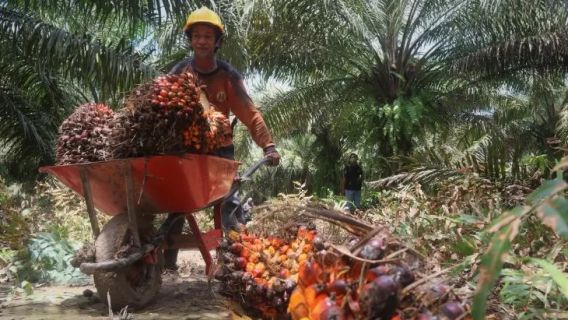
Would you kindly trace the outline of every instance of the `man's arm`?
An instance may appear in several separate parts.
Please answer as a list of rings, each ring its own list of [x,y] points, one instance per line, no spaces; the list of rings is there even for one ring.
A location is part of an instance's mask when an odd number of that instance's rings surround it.
[[[253,139],[258,146],[264,149],[274,145],[272,138],[259,110],[254,105],[245,88],[242,80],[232,81],[232,90],[236,101],[231,101],[231,110],[235,115],[248,129]]]
[[[280,156],[276,150],[270,133],[259,111],[254,105],[250,97],[247,92],[242,79],[233,79],[230,81],[229,96],[234,101],[230,101],[231,105],[231,110],[235,115],[248,129],[253,139],[257,145],[263,149],[265,156],[269,157],[272,165],[279,164]]]

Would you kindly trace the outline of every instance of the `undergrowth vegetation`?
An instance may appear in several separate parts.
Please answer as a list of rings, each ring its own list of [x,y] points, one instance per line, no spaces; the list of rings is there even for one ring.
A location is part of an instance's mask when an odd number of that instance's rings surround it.
[[[473,301],[473,314],[491,314],[503,319],[542,319],[554,317],[568,306],[568,279],[565,274],[568,264],[568,243],[565,238],[568,233],[568,200],[563,196],[568,185],[561,177],[561,172],[568,164],[567,159],[556,166],[557,178],[544,181],[542,185],[534,190],[521,184],[498,184],[474,174],[466,174],[454,179],[439,179],[431,183],[383,181],[371,185],[366,191],[366,210],[358,211],[359,216],[376,224],[388,225],[394,235],[427,259],[432,273],[451,268],[449,275],[456,290],[466,290]],[[0,239],[1,245],[0,256],[1,276],[3,281],[12,281],[14,287],[26,292],[33,290],[33,283],[79,284],[89,280],[69,264],[74,251],[83,243],[93,241],[84,204],[81,199],[58,183],[50,181],[39,184],[32,192],[24,192],[16,186],[0,185]],[[341,198],[331,194],[319,200],[343,207]],[[295,183],[298,198],[309,197],[304,184]],[[210,214],[201,214],[198,221],[205,227],[211,224]],[[108,219],[99,214],[99,221],[103,223]]]
[[[29,293],[30,283],[77,284],[84,284],[90,280],[70,265],[70,261],[75,251],[85,242],[92,240],[92,234],[84,203],[81,199],[71,191],[58,183],[49,180],[37,185],[34,190],[24,190],[18,185],[6,185],[0,180],[0,246],[0,278],[5,281],[13,281],[15,286],[23,288]],[[103,222],[109,220],[99,215],[99,221]]]

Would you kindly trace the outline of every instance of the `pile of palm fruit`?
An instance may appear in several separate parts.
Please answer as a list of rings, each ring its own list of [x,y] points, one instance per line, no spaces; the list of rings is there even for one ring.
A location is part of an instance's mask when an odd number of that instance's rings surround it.
[[[151,82],[138,86],[126,97],[124,105],[112,118],[104,118],[110,129],[106,135],[97,137],[97,143],[105,146],[104,151],[100,156],[94,157],[88,153],[92,149],[78,148],[72,144],[62,144],[57,157],[58,164],[69,163],[78,163],[73,159],[86,159],[86,161],[95,161],[165,154],[200,153],[211,153],[231,139],[232,133],[229,121],[224,115],[211,109],[204,109],[201,98],[201,89],[196,82],[196,77],[189,72],[176,75],[159,76]],[[72,115],[64,124],[68,127],[85,127],[93,117],[76,117]],[[60,141],[66,134],[63,125],[60,129]],[[79,154],[74,157],[59,157],[60,154]]]
[[[221,262],[221,268],[215,277],[224,283],[223,293],[243,300],[247,306],[254,306],[263,316],[272,318],[286,313],[286,309],[290,296],[295,288],[298,280],[300,265],[313,257],[314,252],[313,248],[318,242],[315,230],[300,226],[292,239],[287,240],[282,238],[269,236],[265,238],[261,238],[244,231],[240,233],[232,232],[221,242],[219,255]]]
[[[389,234],[380,232],[352,241],[350,249],[334,245],[322,239],[312,226],[299,226],[295,235],[282,237],[269,236],[265,237],[256,236],[245,230],[239,233],[232,232],[221,244],[219,255],[222,264],[215,277],[223,283],[221,292],[240,304],[255,317],[267,319],[331,319],[418,319],[423,320],[464,319],[467,307],[444,283],[426,284],[412,287],[416,281],[414,273],[401,259],[391,259],[386,255],[391,253]]]
[[[108,137],[112,131],[114,112],[104,104],[87,103],[77,107],[73,113],[63,122],[59,128],[59,134],[56,147],[56,155],[57,163],[62,165],[66,164],[92,162],[104,160],[108,157],[108,147],[106,143]]]

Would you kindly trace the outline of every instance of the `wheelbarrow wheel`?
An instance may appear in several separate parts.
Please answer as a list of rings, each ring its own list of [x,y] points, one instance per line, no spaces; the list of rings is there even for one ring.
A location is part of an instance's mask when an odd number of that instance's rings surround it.
[[[113,310],[119,310],[127,305],[130,307],[139,308],[149,303],[157,294],[161,285],[161,269],[163,262],[161,250],[158,250],[158,263],[154,264],[148,264],[140,260],[115,272],[98,272],[94,274],[94,280],[97,291],[101,300],[108,305],[107,292],[110,296],[110,303]],[[114,217],[104,226],[100,234],[95,241],[95,247],[96,261],[99,262],[110,260],[116,258],[118,253],[127,250],[131,238],[130,231],[128,227],[128,215],[123,214]],[[151,235],[153,232],[151,221],[145,221],[139,218],[139,232],[142,239],[146,236]]]

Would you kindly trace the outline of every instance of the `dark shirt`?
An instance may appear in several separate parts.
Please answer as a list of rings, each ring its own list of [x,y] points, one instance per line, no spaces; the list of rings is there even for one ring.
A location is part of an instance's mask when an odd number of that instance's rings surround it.
[[[363,174],[363,170],[359,164],[352,164],[345,166],[344,170],[345,188],[347,190],[361,190],[362,186]]]

